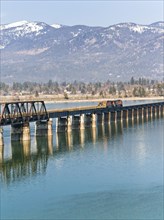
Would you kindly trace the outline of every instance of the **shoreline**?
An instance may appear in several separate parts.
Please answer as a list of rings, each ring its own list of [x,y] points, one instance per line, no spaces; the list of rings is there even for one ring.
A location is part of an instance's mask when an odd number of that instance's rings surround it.
[[[119,98],[115,97],[117,98],[93,98],[79,97],[81,98],[72,97],[69,99],[65,99],[57,97],[55,101],[55,97],[37,97],[39,98],[33,97],[19,97],[19,99],[8,97],[0,96],[0,102],[2,103],[9,102],[13,102],[30,101],[44,101],[46,103],[72,103],[79,102],[77,103],[84,102],[97,102],[111,100],[121,99],[123,101],[145,101],[150,100],[154,101],[155,100],[160,101],[164,101],[164,97],[163,96],[153,97],[135,97]]]
[[[154,100],[152,101],[156,100],[158,101],[163,100],[164,102],[164,97],[143,97],[145,98],[137,97],[132,97],[128,98],[106,98],[90,99],[76,99],[62,100],[58,100],[54,101],[56,100],[51,101],[47,100],[48,101],[44,100],[46,104],[47,103],[69,103],[73,102],[72,103],[76,102],[80,103],[81,102],[93,102],[106,101],[112,99],[110,100],[121,99],[123,101],[139,101]]]

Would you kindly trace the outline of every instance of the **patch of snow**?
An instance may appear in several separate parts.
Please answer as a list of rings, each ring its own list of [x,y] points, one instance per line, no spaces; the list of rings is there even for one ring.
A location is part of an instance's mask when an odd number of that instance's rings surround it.
[[[5,25],[1,25],[0,28],[2,30],[12,28],[21,26],[27,24],[28,22],[24,20],[25,21],[20,21],[8,24]]]
[[[85,40],[85,43],[89,45],[91,45],[95,43],[96,43],[97,39],[96,41],[96,38],[91,38],[93,39],[89,39]]]
[[[70,33],[74,36],[72,37],[76,37],[81,33],[79,32],[75,33],[73,32]]]
[[[5,46],[1,45],[0,46],[0,50],[5,48]]]
[[[25,34],[34,33],[35,31],[36,35],[39,35],[40,34],[40,30],[43,30],[44,29],[44,25],[40,25],[36,22],[31,22],[23,21],[19,21],[21,22],[17,22],[7,25],[2,25],[0,28],[2,32],[2,30],[6,30],[11,29],[9,30],[11,34],[13,34],[18,37],[20,36],[24,36]]]
[[[53,24],[50,26],[56,29],[58,29],[62,27],[62,25],[58,24]]]
[[[17,54],[28,55],[35,55],[40,54],[45,51],[49,49],[49,47],[45,48],[40,48],[28,50],[24,50],[16,52]]]

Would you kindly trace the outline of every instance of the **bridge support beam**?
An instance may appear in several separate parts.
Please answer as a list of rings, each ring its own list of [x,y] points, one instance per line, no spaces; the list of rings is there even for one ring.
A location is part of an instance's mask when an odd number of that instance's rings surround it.
[[[35,125],[35,132],[36,136],[51,136],[52,134],[52,119],[48,119],[50,120],[42,121],[37,121]]]
[[[0,146],[3,146],[4,144],[3,133],[3,129],[4,128],[0,127]]]
[[[30,140],[30,129],[29,122],[28,122],[21,124],[17,124],[11,125],[11,140],[18,140],[25,141]]]

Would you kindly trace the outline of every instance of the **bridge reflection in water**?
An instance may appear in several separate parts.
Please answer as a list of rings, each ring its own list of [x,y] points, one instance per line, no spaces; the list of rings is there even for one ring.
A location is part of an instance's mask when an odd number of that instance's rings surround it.
[[[98,146],[104,148],[104,152],[108,147],[107,143],[110,139],[121,138],[126,130],[131,127],[135,126],[139,126],[143,123],[159,118],[158,116],[154,117],[148,117],[131,120],[127,120],[114,122],[109,124],[101,124],[96,127],[92,127],[84,129],[79,131],[75,130],[68,132],[55,133],[56,137],[53,142],[52,136],[44,137],[33,137],[35,138],[33,142],[29,141],[11,141],[11,158],[5,158],[5,150],[7,150],[7,147],[0,146],[0,178],[2,182],[8,185],[14,183],[12,182],[20,181],[26,178],[31,178],[37,175],[46,173],[47,164],[49,159],[52,158],[54,159],[58,157],[58,154],[65,153],[69,153],[69,151],[75,151],[81,148],[85,148],[89,142],[90,143],[97,144],[102,143]]]

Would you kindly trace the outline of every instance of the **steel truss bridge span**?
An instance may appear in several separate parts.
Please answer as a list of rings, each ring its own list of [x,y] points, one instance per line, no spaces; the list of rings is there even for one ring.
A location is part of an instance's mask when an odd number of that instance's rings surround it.
[[[94,106],[87,106],[70,108],[58,109],[53,109],[47,110],[44,101],[25,101],[21,102],[12,102],[0,103],[0,126],[19,124],[29,122],[34,122],[39,121],[48,120],[51,118],[58,118],[72,116],[80,115],[85,114],[85,115],[94,114],[100,114],[112,112],[129,111],[141,109],[153,108],[158,107],[162,107],[164,106],[164,102],[160,102],[144,104],[133,105],[120,107],[116,107],[110,108]]]

